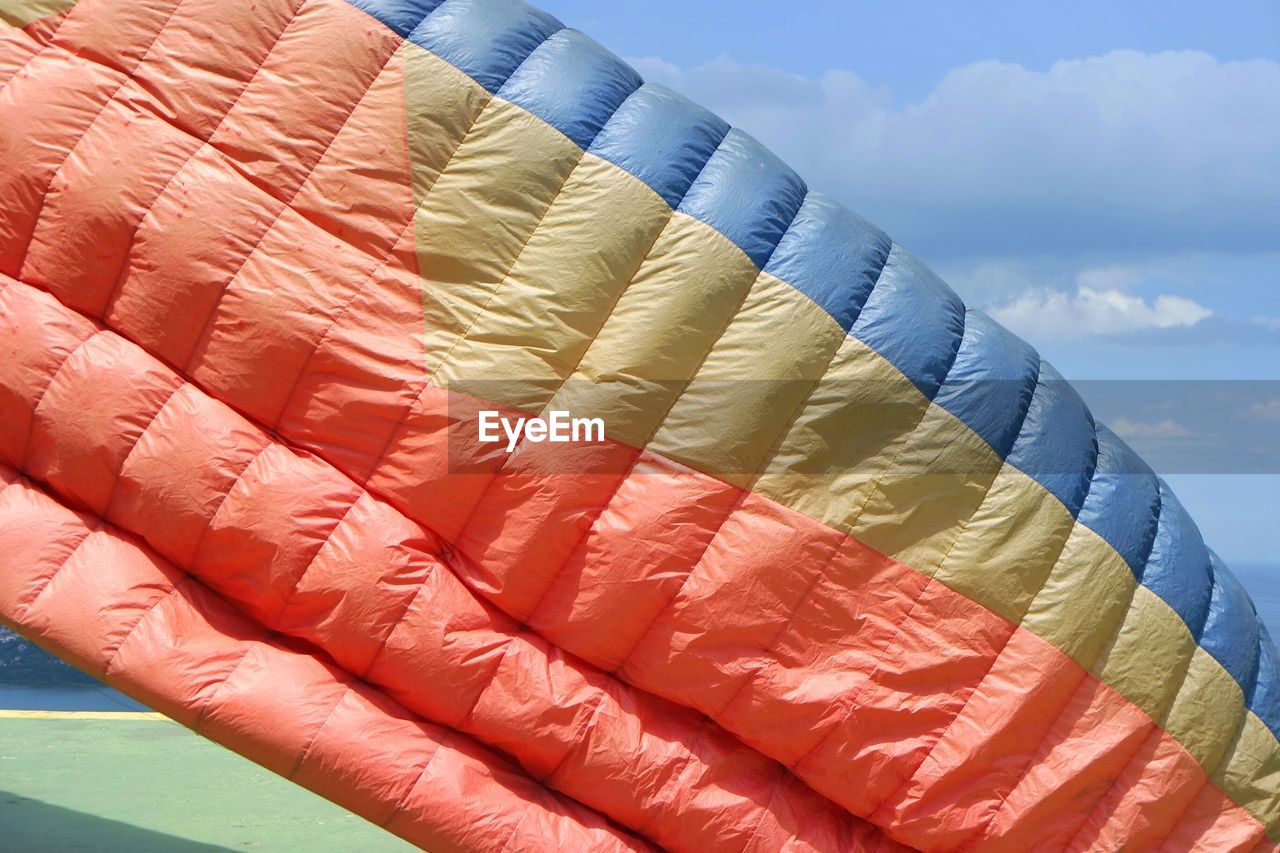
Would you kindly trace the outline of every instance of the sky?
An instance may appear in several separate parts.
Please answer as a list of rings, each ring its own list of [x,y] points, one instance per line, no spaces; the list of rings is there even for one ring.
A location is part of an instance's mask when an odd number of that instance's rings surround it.
[[[1111,424],[1141,451],[1169,445],[1204,446],[1203,426],[1221,405],[1214,380],[1252,380],[1249,403],[1221,410],[1266,437],[1272,460],[1280,458],[1280,307],[1280,2],[1031,2],[1007,0],[776,3],[759,0],[541,0],[540,5],[632,62],[645,78],[686,94],[770,146],[814,187],[834,196],[881,227],[946,279],[964,298],[1025,337],[1069,379],[1142,381],[1166,396],[1173,416],[1142,394],[1144,408],[1111,415]],[[1280,587],[1280,482],[1277,463],[1250,473],[1211,462],[1162,470],[1219,555],[1237,565],[1258,599]],[[1084,384],[1117,396],[1114,381]],[[1199,419],[1176,415],[1199,407]]]

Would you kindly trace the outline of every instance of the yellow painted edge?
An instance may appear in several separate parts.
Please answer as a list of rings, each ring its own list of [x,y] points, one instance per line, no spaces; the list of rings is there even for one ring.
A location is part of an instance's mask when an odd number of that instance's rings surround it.
[[[88,720],[148,720],[171,721],[165,715],[153,712],[122,711],[118,712],[80,711],[9,710],[0,709],[0,719],[65,719]]]

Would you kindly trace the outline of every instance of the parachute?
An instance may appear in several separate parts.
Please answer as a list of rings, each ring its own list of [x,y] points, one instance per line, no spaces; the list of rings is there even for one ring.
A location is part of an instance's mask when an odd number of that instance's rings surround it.
[[[810,850],[1134,848],[1270,850],[1280,838],[1280,679],[1276,653],[1249,600],[1170,492],[1029,346],[962,302],[902,246],[805,182],[747,134],[638,74],[588,38],[517,0],[49,0],[5,4],[0,40],[0,586],[0,622],[176,720],[429,850]],[[518,444],[512,454],[474,438],[478,410],[533,416],[559,410],[603,421],[604,441]]]

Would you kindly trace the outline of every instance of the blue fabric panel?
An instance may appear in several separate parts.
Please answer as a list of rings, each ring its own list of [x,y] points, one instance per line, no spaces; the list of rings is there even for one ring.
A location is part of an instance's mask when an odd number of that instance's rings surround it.
[[[1246,705],[1251,700],[1257,675],[1259,627],[1256,611],[1246,592],[1235,577],[1214,553],[1210,550],[1213,583],[1207,619],[1202,632],[1201,644],[1206,651],[1221,663],[1242,687]]]
[[[1264,623],[1259,622],[1259,656],[1256,681],[1250,705],[1255,714],[1280,738],[1280,658]]]
[[[736,129],[731,129],[689,190],[680,206],[679,210],[711,226],[737,245],[761,268],[767,263],[785,232],[801,207],[807,189],[803,181],[786,165],[751,136]]]
[[[1157,517],[1161,501],[1155,475],[1127,445],[1102,424],[1097,424],[1098,452],[1095,474],[1077,519],[1098,534],[1116,550],[1132,569],[1136,578],[1141,579],[1156,535]]]
[[[564,27],[557,19],[518,0],[446,0],[409,35],[410,41],[420,45],[466,73],[490,92],[497,92],[538,46]]]
[[[651,187],[674,209],[678,207],[689,189],[729,130],[728,124],[718,117],[674,92],[655,84],[643,84],[617,111],[593,141],[590,152],[619,166]]]
[[[1199,643],[1208,614],[1212,590],[1209,555],[1197,528],[1173,493],[1163,481],[1159,480],[1161,503],[1160,519],[1150,558],[1141,578],[1141,583],[1168,603],[1179,614]]]
[[[407,38],[412,31],[422,22],[424,18],[439,6],[445,0],[349,0],[351,4],[379,20],[403,38]]]
[[[1037,383],[1040,359],[1034,349],[979,311],[968,310],[963,337],[954,362],[945,382],[933,401],[953,414],[972,429],[991,446],[1002,460],[1006,458],[1017,437]]]
[[[894,243],[876,287],[872,291],[850,333],[886,358],[930,399],[935,396],[956,356],[964,330],[965,314],[963,303],[934,273]]]
[[[1047,362],[1042,362],[1035,392],[1020,434],[1008,457],[1008,462],[1034,479],[1059,499],[1074,517],[1079,515],[1097,460],[1097,442],[1092,415],[1074,388]]]
[[[582,148],[589,148],[596,136],[623,102],[642,85],[641,78],[631,67],[580,32],[566,29],[553,35],[534,51],[499,91],[498,95],[522,107],[558,129]]]
[[[887,235],[824,194],[809,193],[787,232],[765,267],[766,271],[799,290],[828,312],[847,333],[851,329],[886,264],[892,244]]]

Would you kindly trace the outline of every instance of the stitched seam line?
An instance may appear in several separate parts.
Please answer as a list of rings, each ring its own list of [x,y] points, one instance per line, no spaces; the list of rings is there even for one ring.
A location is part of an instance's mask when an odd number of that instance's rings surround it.
[[[325,534],[297,577],[290,585],[290,590],[273,620],[277,624],[283,624],[291,603],[298,593],[299,587],[336,532],[340,529],[364,494],[363,490],[359,490],[333,525]]]
[[[149,203],[131,232],[121,262],[120,269],[104,303],[101,318],[105,322],[121,292],[130,269],[129,260],[138,235],[146,219],[174,182],[203,150],[211,146],[209,141],[221,128],[282,41],[284,35],[310,0],[295,1],[293,12],[279,32],[262,58],[208,134],[198,136],[188,127],[178,125],[179,131],[201,142],[195,148],[173,172]]]
[[[284,776],[288,779],[294,780],[321,734],[344,701],[352,690],[352,684],[348,681],[343,684],[336,700],[317,729],[313,732],[303,749],[299,754],[291,770]]]
[[[753,491],[775,458],[785,438],[803,413],[848,339],[847,335],[839,341],[826,358],[826,363],[775,437],[750,480],[749,491]],[[783,625],[776,631],[763,651],[765,657],[775,654],[777,645],[791,627],[798,612],[809,600],[813,592],[820,584],[835,558],[852,538],[848,531],[840,533],[839,538],[789,613]],[[716,715],[720,715],[730,707],[740,694],[756,681],[761,670],[756,670],[748,674],[726,702],[722,704]],[[867,296],[851,323],[855,322],[866,302],[874,292],[887,265],[889,250],[877,269]]]
[[[129,446],[112,481],[112,485],[103,506],[102,517],[107,519],[111,514],[111,507],[128,464],[134,453],[152,427],[170,403],[187,384],[179,379],[178,385],[167,394],[161,404],[147,420],[143,428]]]
[[[569,747],[557,762],[548,772],[541,774],[541,779],[546,780],[552,779],[568,761],[588,745],[588,738],[604,706],[604,702],[607,697],[607,692],[601,689],[596,693],[596,698],[592,701],[590,712],[587,717],[579,726],[572,737],[568,739]]]
[[[18,466],[19,471],[25,471],[29,466],[31,453],[37,426],[37,421],[39,408],[45,397],[57,380],[62,371],[76,354],[92,339],[103,333],[102,329],[95,329],[90,335],[84,338],[69,351],[52,373],[48,382],[39,392],[31,407],[31,423],[24,451]]]
[[[18,67],[0,86],[0,95],[6,90],[10,82],[26,71],[33,62],[47,50],[52,48],[59,49],[54,43],[57,37],[67,21],[71,18],[74,11],[74,6],[65,11],[52,32],[43,40],[35,39],[26,28],[20,28],[21,32],[28,38],[40,44],[40,48]]]
[[[131,637],[161,604],[170,599],[179,590],[179,584],[188,579],[190,575],[185,575],[182,579],[171,587],[160,597],[145,609],[126,632],[123,638],[112,647],[103,668],[103,679],[109,678],[111,674],[111,666],[115,661],[123,647]]]
[[[285,214],[320,165],[334,143],[344,130],[380,77],[397,53],[393,50],[372,77],[368,85],[350,109],[344,119],[317,158],[307,169],[290,199],[280,203],[280,208],[270,223],[243,257],[223,286],[198,334],[194,338],[194,343],[181,368],[181,372],[188,373],[192,370],[196,357],[213,333],[213,328],[223,301],[244,268],[257,252]]]
[[[24,265],[54,182],[84,140],[93,129],[109,107],[115,102],[130,80],[129,72],[126,72],[124,78],[95,114],[70,147],[60,163],[50,174],[50,178],[40,195],[33,219],[32,229],[14,266],[15,271],[20,275]],[[146,61],[163,33],[174,19],[183,0],[176,0],[164,21],[151,39],[138,61],[131,67],[135,70]]]
[[[1089,681],[1091,668],[1101,653],[1101,645],[1088,669],[1079,662],[1074,662],[1081,671],[1081,677],[1076,687],[1064,702],[1037,742],[1035,748],[1028,752],[1027,760],[1009,788],[998,798],[990,814],[973,835],[974,839],[986,837],[1008,800],[1023,784],[1042,753],[1047,739],[1055,730],[1075,698]],[[1094,487],[1098,454],[1096,434],[1093,443],[1094,453],[1084,494],[1080,501],[1081,508],[1092,493]],[[1060,563],[1073,530],[1079,523],[1073,516],[1073,528],[1068,533],[1049,572],[1045,578],[1046,583]],[[1044,582],[1022,616],[1023,621],[1043,592],[1045,587]],[[1123,618],[1116,620],[1115,633],[1119,631],[1123,623]]]
[[[417,215],[426,205],[440,179],[455,159],[493,99],[489,96],[473,118],[467,129],[436,176],[430,187],[423,191],[421,199],[417,202],[406,224],[392,244],[392,249],[384,263],[372,271],[352,298],[352,303],[377,273],[386,266],[395,254],[395,248],[415,226]],[[401,429],[412,413],[413,406],[429,386],[429,374],[425,374],[417,384],[421,387],[414,391],[398,420],[392,426],[378,454],[374,456],[366,474],[358,480],[352,475],[353,480],[364,487],[377,471]],[[286,405],[281,414],[281,422],[287,413],[290,400],[286,400]],[[407,385],[401,390],[409,390],[413,385]],[[315,355],[314,350],[307,362]]]
[[[675,217],[676,208],[672,206],[672,213],[664,222],[637,263],[630,277],[620,290],[619,294],[596,330],[603,328],[621,300],[623,295],[630,287],[649,256]],[[585,526],[583,533],[578,542],[568,553],[568,559],[572,557],[587,539],[600,518],[605,514],[617,493],[628,478],[643,454],[643,446],[636,449],[636,454],[627,471],[623,472],[614,490],[604,502],[590,523]],[[473,503],[470,512],[459,529],[458,541],[462,539],[500,474],[507,460],[503,460],[499,470],[490,477],[481,493]],[[554,573],[533,606],[528,612],[528,619],[532,619],[564,570],[566,563],[562,563]],[[570,379],[580,368],[590,349],[589,345],[573,366],[558,384],[555,390],[548,398],[548,405]],[[725,138],[723,135],[693,180],[690,184],[690,188],[695,184]],[[651,436],[661,427],[661,417]]]
[[[305,359],[301,370],[284,397],[284,401],[273,423],[277,426],[282,422],[301,383],[307,377],[309,367],[330,333],[335,329],[351,307],[379,272],[386,268],[396,254],[398,246],[414,227],[418,213],[426,204],[444,172],[452,163],[493,100],[491,96],[485,100],[432,183],[422,194],[408,218],[406,225],[399,233],[383,256],[374,259],[374,265],[353,290],[340,308],[330,319]],[[396,433],[408,412],[391,428],[392,437]],[[375,462],[373,471],[381,460],[381,454]],[[389,438],[383,450],[391,443]],[[411,174],[414,167],[410,164],[409,169]]]
[[[386,830],[397,818],[405,812],[414,793],[436,758],[445,747],[447,741],[451,738],[453,730],[449,728],[443,728],[441,737],[435,741],[435,747],[429,755],[411,784],[397,801],[387,818],[378,825]]]
[[[208,716],[214,706],[217,697],[233,679],[252,652],[258,645],[258,641],[246,641],[244,650],[237,658],[235,663],[228,671],[216,684],[211,686],[209,694],[201,705],[192,726],[192,730],[199,732],[203,729]]]
[[[872,669],[850,697],[847,709],[838,722],[829,729],[803,756],[788,765],[797,769],[839,731],[850,714],[857,708],[857,704],[881,672],[886,655],[881,655]],[[891,462],[881,472],[848,527],[852,529],[889,471],[896,465],[902,454],[920,429],[934,404],[931,398],[917,423],[898,448]],[[927,579],[902,616],[897,620],[890,635],[900,646],[903,627],[910,619],[928,589],[935,581],[932,575],[915,570]],[[963,342],[964,332],[963,328],[957,338],[952,357],[938,386],[939,390],[944,387],[957,360],[958,354]]]
[[[900,793],[946,738],[964,716],[972,701],[979,693],[983,684],[992,672],[1021,626],[1026,614],[1035,600],[1034,595],[1028,602],[1016,622],[1010,620],[1012,629],[992,658],[984,673],[977,678],[961,706],[919,761],[915,764],[900,784],[878,803],[873,812]],[[997,470],[984,490],[983,496],[973,511],[964,521],[948,549],[938,564],[935,574],[944,568],[972,522],[973,518],[985,504],[1005,463],[1002,462],[1001,469]],[[1034,389],[1039,387],[1037,374],[1032,397],[1020,414],[1016,434],[1021,436],[1034,396]],[[1069,527],[1054,562],[1060,558],[1070,532]]]
[[[58,563],[36,592],[31,596],[22,608],[21,619],[25,619],[65,567],[95,533],[99,532],[103,526],[99,519],[77,543]]]

